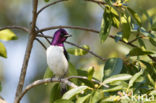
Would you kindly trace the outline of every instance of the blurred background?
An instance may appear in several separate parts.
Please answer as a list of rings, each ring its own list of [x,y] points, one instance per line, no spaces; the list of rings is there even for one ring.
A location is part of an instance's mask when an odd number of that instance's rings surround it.
[[[37,22],[37,26],[40,28],[49,27],[47,26],[68,25],[79,26],[91,28],[98,30],[100,30],[102,16],[103,14],[103,9],[98,6],[97,4],[89,2],[85,2],[82,0],[69,0],[68,2],[60,3],[48,8],[39,15]],[[8,58],[4,59],[5,58],[0,57],[0,80],[2,84],[2,90],[0,94],[8,103],[13,103],[14,98],[19,77],[25,52],[28,35],[24,32],[16,30],[12,31],[18,36],[18,40],[6,42],[2,41],[6,47],[7,51]],[[70,34],[72,34],[72,38],[67,39],[76,44],[81,45],[85,44],[90,46],[90,49],[99,55],[105,58],[112,57],[119,57],[124,58],[128,52],[130,48],[124,44],[122,45],[119,43],[115,43],[115,41],[109,38],[108,38],[104,44],[100,44],[99,38],[98,34],[88,32],[84,31],[67,29]],[[0,0],[0,27],[11,25],[17,25],[24,26],[29,28],[32,16],[32,0]],[[37,79],[42,79],[45,71],[47,67],[46,60],[45,50],[39,43],[35,41],[33,47],[27,73],[26,78],[25,86]],[[49,99],[49,89],[44,85],[35,88],[29,91],[23,98],[21,103],[48,103]],[[70,55],[70,60],[73,65],[78,69],[83,68],[89,65],[93,65],[97,67],[100,65],[104,64],[103,62],[89,54],[83,56],[76,56]],[[156,7],[156,0],[129,0],[128,5],[140,14],[141,18],[144,17],[143,13]],[[39,0],[39,4],[38,8],[40,8],[47,4],[44,0]],[[55,30],[51,30],[43,33],[52,36]],[[114,28],[111,29],[111,34],[113,35],[118,31]],[[45,40],[41,38],[44,44],[48,47],[49,45]],[[66,44],[66,48],[70,48],[70,45]],[[146,21],[144,25],[147,25]],[[50,0],[51,2],[55,0]],[[156,10],[154,13],[156,14]],[[154,49],[153,47],[150,48]]]

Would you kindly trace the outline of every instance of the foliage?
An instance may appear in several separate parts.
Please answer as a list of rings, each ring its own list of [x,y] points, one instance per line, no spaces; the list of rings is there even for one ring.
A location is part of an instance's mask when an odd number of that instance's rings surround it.
[[[138,102],[155,101],[156,93],[155,94],[156,84],[155,82],[156,78],[156,64],[153,60],[149,60],[142,59],[156,52],[149,50],[146,46],[145,40],[149,42],[154,46],[156,46],[155,33],[155,23],[150,24],[150,31],[142,24],[144,24],[138,13],[137,13],[131,8],[126,5],[127,0],[103,0],[107,3],[105,5],[101,5],[104,9],[103,17],[101,22],[100,39],[102,43],[110,36],[110,31],[112,26],[120,30],[114,37],[114,41],[115,40],[117,44],[119,40],[127,44],[132,46],[132,47],[128,54],[123,58],[110,58],[106,60],[107,61],[102,64],[106,65],[103,68],[99,68],[101,72],[96,73],[97,71],[97,67],[92,66],[88,68],[84,69],[80,68],[76,69],[70,62],[69,73],[71,75],[76,75],[88,77],[88,80],[78,79],[73,79],[77,81],[73,83],[79,85],[79,87],[71,89],[64,94],[59,100],[67,100],[78,103],[91,103],[118,102],[122,103],[131,102]],[[84,55],[88,53],[85,50],[77,48],[71,48],[66,51],[71,54],[78,56]],[[92,81],[92,79],[98,80],[102,84],[98,84]],[[90,48],[85,45],[81,46],[88,50]],[[96,77],[99,75],[102,76],[102,80]],[[103,87],[104,83],[110,86],[108,88],[104,86]],[[146,98],[142,97],[146,94]],[[148,16],[147,19],[148,21]],[[96,64],[99,65],[101,64]]]
[[[17,36],[10,30],[8,29],[4,29],[6,30],[1,30],[0,33],[0,40],[7,41],[12,40],[16,40],[17,38]],[[5,57],[3,58],[7,58],[7,54],[6,49],[3,43],[0,42],[0,56]]]
[[[105,60],[99,61],[93,58],[94,64],[87,67],[80,67],[69,62],[69,68],[67,76],[78,76],[85,77],[88,79],[80,78],[79,79],[73,78],[69,80],[79,87],[74,88],[67,87],[68,91],[61,97],[60,90],[60,84],[58,83],[46,84],[51,87],[50,94],[50,103],[105,103],[110,102],[119,103],[148,102],[156,102],[156,62],[155,51],[147,47],[150,43],[154,47],[156,47],[156,22],[154,19],[155,12],[153,13],[153,9],[146,12],[142,14],[139,14],[134,10],[127,5],[127,0],[87,0],[92,1],[96,3],[98,2],[99,6],[103,9],[103,16],[101,22],[101,26],[99,34],[99,41],[104,44],[108,37],[113,38],[117,44],[122,45],[118,43],[121,42],[131,47],[129,51],[124,57],[110,57]],[[67,53],[77,56],[82,56],[91,53],[89,45],[83,45],[76,48],[71,48],[67,49]],[[7,29],[0,31],[0,40],[6,41],[13,40],[17,39],[16,35],[10,30]],[[0,42],[0,56],[7,58],[6,48],[3,43]],[[44,78],[49,78],[53,76],[53,74],[49,68],[47,68],[44,75]],[[115,32],[115,35],[111,35],[112,28]],[[43,0],[46,2],[50,2],[50,0]],[[147,21],[150,25],[145,25]],[[1,83],[0,85],[0,91],[1,89]],[[79,2],[78,0],[75,2]]]

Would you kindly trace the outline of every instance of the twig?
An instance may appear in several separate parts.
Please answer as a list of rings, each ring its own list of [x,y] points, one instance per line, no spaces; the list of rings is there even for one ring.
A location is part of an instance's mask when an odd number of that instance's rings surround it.
[[[38,0],[33,0],[33,14],[32,21],[32,25],[30,33],[29,38],[27,45],[27,46],[24,59],[21,71],[19,80],[16,92],[16,94],[15,98],[14,103],[17,103],[17,100],[19,96],[22,92],[23,87],[25,79],[27,69],[28,63],[30,56],[33,44],[35,38],[37,33],[36,32],[35,30],[37,17],[37,12]]]
[[[99,0],[84,0],[86,1],[93,2],[99,4],[104,4],[102,5],[108,4],[104,2]]]
[[[47,47],[37,38],[34,39],[37,40],[42,46],[46,51]]]
[[[12,25],[14,26],[9,26],[1,27],[0,30],[9,29],[16,29],[24,31],[28,33],[30,33],[29,29],[25,27],[19,26]]]
[[[90,50],[88,50],[82,47],[75,44],[71,42],[66,41],[66,43],[67,43],[76,47],[84,50],[88,52],[98,58],[102,60],[102,61],[106,61],[108,59],[104,58],[103,58],[92,51]]]
[[[38,11],[37,14],[38,15],[45,9],[53,5],[64,1],[69,1],[67,0],[59,0],[54,2],[53,2],[45,6]]]
[[[56,78],[46,78],[48,79],[44,79],[35,81],[27,86],[18,98],[17,101],[17,103],[19,103],[19,102],[22,98],[28,91],[34,87],[35,87],[42,84],[54,82],[61,82],[66,84],[74,88],[75,88],[78,86],[76,85],[68,80],[69,79],[64,78],[60,79]]]
[[[45,37],[44,37],[50,45],[51,42]],[[43,32],[39,32],[42,33],[40,34],[44,36]],[[39,29],[36,25],[36,29],[39,30]]]
[[[69,80],[73,78],[83,79],[88,80],[88,78],[84,76],[71,76],[66,78]],[[109,88],[109,86],[100,82],[100,81],[93,79],[90,80],[98,84],[102,85],[107,88]]]
[[[38,31],[36,32],[42,32],[54,29],[63,28],[75,29],[80,30],[89,31],[90,32],[99,33],[99,31],[92,29],[84,27],[76,26],[63,26],[59,25],[61,26],[54,26],[41,29]]]
[[[51,26],[53,27],[49,27],[41,29],[38,31],[36,32],[41,32],[55,29],[62,28],[76,29],[85,31],[92,32],[99,34],[100,32],[96,30],[84,27],[74,26]],[[137,46],[133,44],[128,42],[128,43],[124,41],[121,39],[120,42],[121,42],[128,45],[133,47],[137,47]],[[154,61],[155,63],[156,61],[156,59],[153,57],[149,55],[147,56]],[[110,35],[109,36],[110,38],[114,39],[115,37],[116,36]]]
[[[72,45],[76,47],[84,50],[88,52],[98,58],[102,60],[102,61],[106,61],[108,59],[104,58],[103,58],[92,51],[86,49],[82,47],[68,41],[65,41],[65,43]],[[44,37],[52,39],[52,37],[51,36],[41,35],[38,34],[37,36],[42,37],[46,38]]]

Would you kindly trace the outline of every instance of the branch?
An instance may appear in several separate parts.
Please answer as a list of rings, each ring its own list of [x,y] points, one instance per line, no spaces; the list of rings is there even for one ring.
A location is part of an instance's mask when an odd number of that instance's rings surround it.
[[[103,58],[92,51],[86,49],[75,44],[71,42],[65,41],[67,43],[76,47],[84,50],[88,52],[98,58],[102,60],[102,61],[106,61],[108,59],[104,58]]]
[[[88,52],[94,56],[98,58],[103,61],[106,61],[108,59],[104,58],[103,58],[92,51],[86,49],[75,44],[71,42],[65,41],[65,43],[72,45],[76,47],[84,50]],[[52,39],[52,37],[50,36],[40,35],[36,35],[40,37],[48,38]]]
[[[93,2],[99,4],[104,4],[102,5],[108,4],[104,2],[99,0],[84,0],[86,1]]]
[[[12,25],[14,26],[9,26],[1,27],[0,30],[9,29],[16,29],[24,31],[28,33],[30,33],[29,29],[25,27],[19,26]]]
[[[47,47],[37,38],[34,39],[37,40],[42,46],[46,51]]]
[[[74,29],[86,31],[97,33],[99,33],[99,31],[92,29],[84,27],[76,26],[63,26],[59,25],[61,26],[54,26],[41,29],[38,31],[37,30],[37,34],[38,32],[42,32],[55,29],[64,28]]]
[[[55,29],[64,28],[74,29],[81,30],[85,31],[92,32],[99,34],[100,32],[96,30],[84,27],[74,26],[51,26],[53,27],[49,27],[41,29],[38,31],[36,32],[41,32]],[[137,47],[137,46],[133,44],[128,42],[128,43],[124,41],[121,39],[120,42],[121,42],[128,45],[133,47]],[[156,59],[153,57],[149,55],[147,56],[154,61],[155,63],[156,61]],[[113,39],[115,38],[115,36],[111,35],[108,36]]]
[[[67,0],[59,0],[54,2],[53,2],[45,6],[38,11],[37,14],[38,15],[45,9],[51,6],[64,1],[69,1]]]
[[[44,37],[49,44],[52,43],[45,37]],[[40,34],[44,36],[43,32],[39,32],[42,33]],[[39,30],[39,29],[36,25],[36,29]]]
[[[69,81],[70,79],[75,78],[81,79],[88,80],[88,78],[84,76],[69,76],[71,77],[61,78],[62,79],[56,78],[49,78],[45,79],[37,80],[27,86],[21,94],[17,100],[17,103],[19,103],[19,102],[22,98],[28,91],[34,87],[35,87],[42,84],[54,82],[60,82],[65,84],[73,88],[79,87],[73,83]],[[96,83],[101,85],[102,83],[99,81],[94,79],[90,80]],[[109,86],[105,84],[102,85],[108,88]]]
[[[69,80],[73,78],[83,79],[88,80],[88,78],[84,76],[71,76],[66,78]],[[98,84],[102,85],[107,88],[109,88],[109,86],[100,82],[100,81],[93,79],[90,80]]]
[[[21,94],[17,100],[17,103],[19,103],[19,102],[22,98],[28,91],[34,87],[35,87],[42,84],[54,82],[61,82],[67,84],[67,85],[73,87],[74,88],[78,87],[73,83],[68,80],[69,79],[63,78],[62,79],[56,78],[46,78],[48,79],[44,79],[35,81],[27,86]]]
[[[33,45],[33,43],[37,33],[36,32],[35,30],[37,17],[37,12],[38,0],[33,0],[33,14],[32,21],[32,25],[29,37],[27,44],[26,52],[25,53],[24,59],[21,71],[19,80],[16,92],[16,94],[15,98],[14,103],[17,103],[17,100],[20,95],[22,92],[23,87],[25,80],[26,73],[29,60],[31,52]]]

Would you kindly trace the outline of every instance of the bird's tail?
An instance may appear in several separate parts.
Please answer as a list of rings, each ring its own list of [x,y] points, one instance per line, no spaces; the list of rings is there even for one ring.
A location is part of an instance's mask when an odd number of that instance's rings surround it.
[[[67,85],[64,83],[60,83],[61,93],[62,97],[64,93],[65,94],[66,91],[67,93]]]

